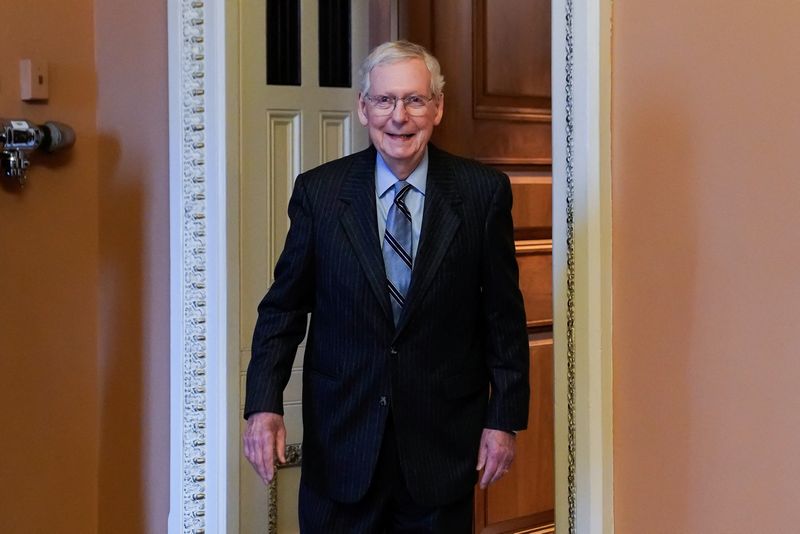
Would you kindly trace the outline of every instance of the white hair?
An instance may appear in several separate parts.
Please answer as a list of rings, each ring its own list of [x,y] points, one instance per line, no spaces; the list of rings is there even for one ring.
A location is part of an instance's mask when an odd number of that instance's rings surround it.
[[[383,43],[372,50],[362,63],[359,70],[360,90],[362,95],[368,94],[370,86],[370,73],[376,66],[414,59],[420,59],[425,63],[431,75],[430,87],[432,96],[436,97],[440,96],[445,83],[438,60],[426,50],[423,46],[403,40]]]

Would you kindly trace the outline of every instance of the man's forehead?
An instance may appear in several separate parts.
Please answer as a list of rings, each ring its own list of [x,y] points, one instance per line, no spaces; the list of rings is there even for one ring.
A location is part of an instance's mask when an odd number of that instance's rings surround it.
[[[431,75],[424,61],[416,58],[384,63],[375,66],[370,73],[370,81],[371,85],[385,84],[396,85],[408,85],[421,84],[426,86],[430,83]]]

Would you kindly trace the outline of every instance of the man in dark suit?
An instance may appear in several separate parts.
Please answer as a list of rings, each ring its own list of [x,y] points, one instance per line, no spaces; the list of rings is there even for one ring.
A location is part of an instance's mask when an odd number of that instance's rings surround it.
[[[427,143],[443,115],[443,81],[438,62],[423,48],[407,42],[393,42],[378,46],[362,64],[358,116],[368,131],[373,146],[361,152],[323,165],[297,177],[289,208],[291,227],[269,291],[260,304],[247,380],[244,453],[265,482],[273,478],[275,460],[286,461],[282,398],[298,344],[302,341],[311,314],[303,373],[303,460],[299,506],[301,530],[308,534],[407,532],[454,534],[471,532],[473,487],[480,471],[482,488],[504,475],[514,458],[515,431],[526,428],[529,402],[527,335],[512,234],[511,191],[508,177],[488,167],[446,153]]]

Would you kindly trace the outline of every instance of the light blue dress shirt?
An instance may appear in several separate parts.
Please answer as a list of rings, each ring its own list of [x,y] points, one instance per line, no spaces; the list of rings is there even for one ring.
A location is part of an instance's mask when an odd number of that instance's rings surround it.
[[[412,221],[412,259],[416,260],[418,247],[422,224],[428,167],[428,153],[426,148],[425,154],[418,165],[405,181],[412,186],[405,198],[405,202],[411,213]],[[380,244],[383,244],[388,212],[394,200],[393,186],[398,180],[378,153],[376,161],[375,181],[376,185],[377,218]]]

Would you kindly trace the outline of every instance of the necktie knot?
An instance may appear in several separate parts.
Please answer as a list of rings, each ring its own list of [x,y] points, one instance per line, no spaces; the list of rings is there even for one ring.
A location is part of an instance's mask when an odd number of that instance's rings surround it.
[[[404,202],[406,196],[412,187],[412,185],[403,180],[399,180],[394,184],[395,198],[395,202]]]
[[[411,220],[411,214],[409,209],[406,204],[405,199],[412,187],[412,186],[404,181],[399,181],[394,184],[395,196],[393,206],[397,208],[404,217],[410,222]],[[390,212],[389,216],[391,216]]]

